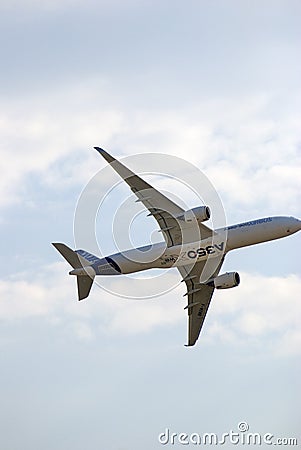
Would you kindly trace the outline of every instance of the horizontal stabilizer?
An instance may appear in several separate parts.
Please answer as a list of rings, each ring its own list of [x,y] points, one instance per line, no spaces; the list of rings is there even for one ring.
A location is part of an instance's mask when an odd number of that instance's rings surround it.
[[[82,269],[87,268],[83,271],[88,275],[84,274],[77,275],[78,299],[79,300],[86,298],[89,294],[95,277],[96,276],[88,273],[88,270],[94,261],[90,260],[97,257],[81,250],[78,253],[70,248],[66,245],[62,243],[53,243],[52,245],[54,246],[74,269]],[[85,256],[89,256],[90,261],[79,253],[85,254]]]
[[[81,300],[87,297],[88,297],[95,277],[92,277],[88,275],[86,276],[77,276],[78,297],[78,300]]]

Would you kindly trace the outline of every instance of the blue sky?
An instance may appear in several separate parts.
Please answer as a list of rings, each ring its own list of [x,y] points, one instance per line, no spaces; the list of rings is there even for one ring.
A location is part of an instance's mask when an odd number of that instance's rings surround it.
[[[77,303],[74,280],[67,276],[69,268],[49,244],[57,240],[73,246],[73,223],[77,202],[88,181],[106,165],[92,147],[99,144],[118,157],[150,153],[166,153],[186,160],[202,170],[220,193],[229,224],[270,215],[292,215],[300,218],[300,2],[294,1],[141,1],[10,1],[1,1],[0,128],[1,132],[0,223],[1,231],[0,324],[1,448],[8,450],[77,450],[82,449],[133,450],[161,448],[157,436],[167,427],[178,433],[228,432],[244,419],[252,431],[299,438],[300,372],[300,304],[299,235],[235,252],[228,256],[223,269],[239,271],[242,284],[236,289],[215,293],[198,346],[185,349],[187,327],[182,284],[164,296],[138,302],[113,296],[95,286],[88,301]],[[112,235],[100,216],[96,234],[109,253],[115,249]],[[140,217],[135,239],[146,242],[156,225],[150,218]],[[116,201],[128,195],[126,185],[113,195],[106,209],[109,220],[116,210]],[[108,288],[131,288],[131,279],[109,279]],[[172,180],[157,180],[157,186],[174,192]],[[168,273],[169,281],[178,283],[177,270]],[[158,285],[164,287],[164,278],[158,278]]]

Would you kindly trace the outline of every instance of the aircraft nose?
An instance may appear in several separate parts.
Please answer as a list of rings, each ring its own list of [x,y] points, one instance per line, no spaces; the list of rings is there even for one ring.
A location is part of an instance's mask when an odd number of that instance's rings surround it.
[[[289,227],[291,232],[293,233],[297,232],[301,230],[301,220],[300,220],[296,218],[292,217],[292,221],[290,227]]]

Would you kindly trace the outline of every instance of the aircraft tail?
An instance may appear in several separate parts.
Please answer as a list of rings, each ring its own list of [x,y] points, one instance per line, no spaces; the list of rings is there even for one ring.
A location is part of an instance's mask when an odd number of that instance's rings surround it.
[[[81,274],[77,275],[78,300],[81,300],[85,298],[89,295],[95,276],[91,273],[88,274],[88,272],[84,270],[86,266],[91,266],[92,262],[88,260],[64,244],[62,243],[52,243],[52,244],[74,269],[82,269]]]

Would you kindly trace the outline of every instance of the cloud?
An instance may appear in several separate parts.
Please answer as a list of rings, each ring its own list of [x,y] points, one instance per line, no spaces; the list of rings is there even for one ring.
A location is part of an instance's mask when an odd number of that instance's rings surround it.
[[[0,194],[0,206],[7,206],[21,200],[26,194],[26,183],[34,174],[49,190],[71,185],[85,185],[104,163],[100,158],[99,165],[95,166],[96,157],[92,149],[94,145],[102,145],[115,155],[151,152],[166,152],[186,159],[202,169],[213,183],[225,202],[231,201],[234,207],[257,212],[263,204],[268,213],[278,213],[280,204],[293,215],[298,213],[300,183],[297,171],[300,164],[299,147],[299,114],[296,109],[282,116],[278,111],[269,118],[264,117],[274,99],[268,96],[246,97],[243,101],[220,98],[206,101],[201,109],[194,106],[185,111],[164,109],[150,110],[131,108],[127,105],[115,104],[113,86],[104,81],[73,84],[65,89],[31,98],[30,109],[26,97],[2,105],[3,111],[0,115],[0,126],[2,137],[1,159],[5,162],[1,173]],[[100,107],[103,101],[106,108]]]
[[[299,300],[299,294],[301,286],[301,278],[296,275],[290,275],[283,277],[268,277],[258,274],[241,273],[241,285],[234,289],[216,292],[211,312],[213,324],[208,331],[209,335],[227,339],[234,342],[242,342],[246,340],[263,343],[271,347],[274,353],[285,355],[301,351],[297,344],[300,339],[300,330],[301,304]]]
[[[38,276],[34,278],[32,274],[21,273],[0,282],[0,320],[10,322],[34,317],[45,319],[55,326],[66,328],[81,340],[90,340],[100,333],[114,336],[148,333],[158,327],[174,327],[186,320],[186,314],[183,310],[184,302],[179,301],[186,290],[182,284],[170,292],[156,299],[140,300],[127,300],[113,296],[94,286],[89,299],[79,303],[76,299],[75,281],[66,276],[66,263],[56,263],[42,268]],[[301,305],[298,299],[301,286],[301,278],[295,275],[290,275],[283,277],[267,277],[257,274],[241,273],[241,286],[234,289],[216,291],[202,332],[202,338],[206,341],[229,341],[230,345],[242,345],[247,342],[268,346],[273,353],[283,356],[300,352],[300,330]],[[124,284],[129,291],[133,285],[133,279],[126,277],[111,278],[110,284]],[[180,280],[177,271],[169,271],[169,278]],[[155,282],[164,289],[165,280],[158,277]]]
[[[40,177],[44,184],[54,186],[84,182],[95,173],[95,159],[92,155],[93,146],[99,144],[99,138],[105,144],[115,131],[122,129],[122,119],[119,112],[106,108],[105,112],[98,109],[96,105],[90,107],[86,105],[89,110],[88,115],[79,108],[76,114],[72,114],[74,97],[79,94],[79,90],[74,87],[63,93],[57,92],[50,96],[46,95],[43,99],[31,98],[31,106],[28,110],[27,98],[20,99],[16,102],[12,101],[6,105],[2,104],[2,112],[0,112],[0,128],[2,139],[1,157],[3,162],[1,173],[0,191],[1,195],[1,205],[6,206],[21,199],[24,194],[24,183],[34,175]],[[83,87],[83,96],[86,92]],[[60,102],[65,106],[61,107]]]
[[[104,332],[116,334],[128,334],[146,332],[150,330],[155,326],[174,323],[180,317],[179,308],[174,307],[174,296],[164,296],[165,300],[161,302],[157,300],[128,300],[114,296],[103,290],[98,289],[96,283],[88,300],[80,302],[76,301],[77,294],[76,289],[75,277],[68,277],[65,263],[61,262],[42,267],[38,275],[31,273],[20,273],[0,281],[0,320],[9,321],[24,320],[34,317],[45,318],[55,326],[68,323],[70,327],[80,339],[91,339],[95,333],[100,323]],[[133,293],[134,279],[126,277],[115,277],[108,285],[117,284],[123,291],[127,290]],[[171,277],[179,282],[181,278],[174,271]],[[157,277],[156,284],[161,284],[164,291],[164,280]],[[140,280],[139,288],[142,296],[144,282]],[[170,310],[169,315],[165,314],[166,310]],[[97,317],[97,324],[94,322]],[[134,293],[139,295],[139,291]]]

